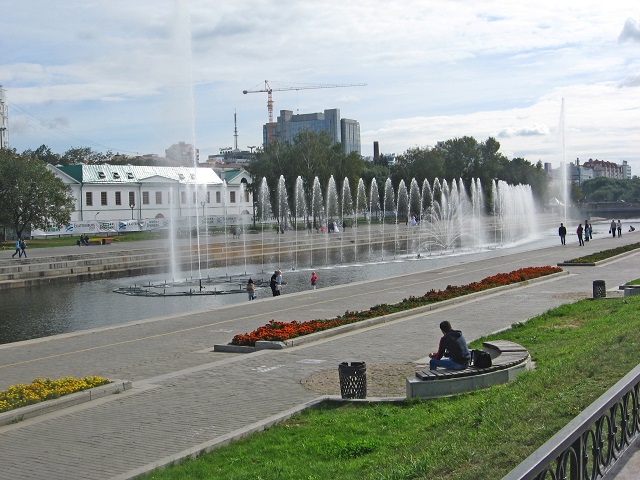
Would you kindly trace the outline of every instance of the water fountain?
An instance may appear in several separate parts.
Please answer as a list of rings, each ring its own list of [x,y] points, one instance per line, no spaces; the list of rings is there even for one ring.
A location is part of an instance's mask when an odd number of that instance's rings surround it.
[[[496,180],[489,187],[491,211],[487,211],[483,187],[478,179],[471,179],[468,189],[461,179],[450,181],[435,179],[432,185],[424,179],[421,189],[415,177],[408,188],[402,180],[395,191],[391,179],[385,179],[382,200],[378,194],[378,182],[374,178],[369,186],[360,178],[357,183],[357,192],[354,206],[349,180],[345,178],[339,186],[333,177],[328,178],[324,196],[320,180],[316,176],[309,188],[300,176],[295,179],[292,198],[288,197],[286,177],[280,175],[273,200],[266,179],[262,179],[256,194],[259,245],[254,235],[248,233],[246,221],[234,217],[231,227],[242,233],[232,240],[227,236],[228,215],[224,215],[224,259],[217,258],[214,265],[209,260],[197,275],[201,293],[211,295],[237,291],[245,277],[250,275],[251,265],[261,265],[264,274],[266,264],[284,271],[290,271],[319,268],[315,259],[320,248],[324,249],[323,268],[360,263],[384,262],[387,255],[392,255],[397,262],[403,254],[406,258],[424,258],[433,254],[444,255],[465,250],[473,251],[513,244],[537,232],[531,187],[524,185],[513,186]],[[223,260],[225,271],[224,280],[208,271],[220,267]],[[361,212],[366,217],[367,227],[366,236],[358,226]],[[178,282],[166,282],[145,287],[177,288]],[[238,258],[244,265],[243,273],[229,273],[238,263]],[[278,226],[275,232],[267,226],[274,220]],[[199,254],[200,244],[189,247]],[[351,228],[345,228],[347,219],[352,223]],[[195,280],[189,280],[183,285],[192,285]],[[136,289],[122,293],[134,294]],[[353,249],[344,247],[352,243]]]

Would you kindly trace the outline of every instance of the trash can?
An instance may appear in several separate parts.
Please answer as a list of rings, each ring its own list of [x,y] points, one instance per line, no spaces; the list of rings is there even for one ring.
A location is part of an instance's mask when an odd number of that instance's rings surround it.
[[[106,239],[104,238],[102,238],[101,243],[102,245],[106,245]]]
[[[342,399],[365,399],[367,394],[366,371],[366,362],[352,362],[350,366],[348,362],[343,362],[339,364],[339,376]]]
[[[604,280],[597,280],[593,281],[593,298],[606,298],[606,285]]]

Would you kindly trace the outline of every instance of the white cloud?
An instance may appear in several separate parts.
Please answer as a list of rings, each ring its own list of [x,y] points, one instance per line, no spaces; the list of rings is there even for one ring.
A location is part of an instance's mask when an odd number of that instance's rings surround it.
[[[433,145],[437,141],[471,134],[481,141],[495,135],[506,153],[557,162],[559,155],[558,128],[561,98],[566,98],[567,155],[594,156],[617,162],[628,159],[637,173],[640,169],[637,134],[631,126],[640,124],[640,106],[636,89],[640,67],[636,47],[640,34],[637,22],[629,18],[621,29],[621,19],[629,17],[627,1],[603,4],[594,0],[542,1],[531,4],[493,0],[470,2],[407,0],[400,2],[373,0],[298,2],[242,0],[212,4],[209,0],[87,2],[74,0],[58,3],[24,0],[5,10],[0,18],[0,40],[4,50],[0,65],[0,82],[7,91],[8,99],[34,116],[24,118],[10,105],[11,144],[20,150],[46,144],[60,152],[78,144],[77,139],[42,128],[34,118],[51,122],[57,118],[68,118],[68,128],[75,136],[117,149],[161,153],[171,144],[194,136],[203,157],[233,144],[233,114],[238,113],[239,146],[260,144],[266,115],[267,94],[242,95],[242,91],[269,79],[294,84],[367,83],[367,87],[274,92],[274,111],[316,112],[339,107],[343,117],[359,120],[364,154],[371,155],[373,141],[379,141],[383,152],[401,152],[414,146]]]
[[[622,41],[628,41],[626,40],[640,42],[640,27],[634,19],[630,18],[625,22],[622,32],[620,33],[619,40]]]

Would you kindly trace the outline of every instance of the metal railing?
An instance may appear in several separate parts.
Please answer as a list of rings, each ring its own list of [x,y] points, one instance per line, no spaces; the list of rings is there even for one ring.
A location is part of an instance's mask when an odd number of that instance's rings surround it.
[[[640,434],[639,401],[640,373],[640,364],[634,369],[519,465],[505,476],[502,480],[565,480],[595,480],[603,477]]]

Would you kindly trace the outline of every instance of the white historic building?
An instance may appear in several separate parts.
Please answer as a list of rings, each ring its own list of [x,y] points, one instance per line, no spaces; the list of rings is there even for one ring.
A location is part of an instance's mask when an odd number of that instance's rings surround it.
[[[75,208],[71,216],[71,222],[62,233],[87,233],[117,231],[147,230],[158,228],[168,228],[172,221],[178,226],[246,224],[252,220],[253,200],[247,186],[251,176],[245,171],[225,172],[225,181],[210,168],[125,166],[111,165],[79,165],[47,167],[66,184],[70,186],[75,200]]]

